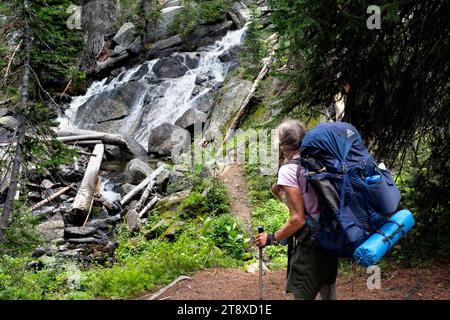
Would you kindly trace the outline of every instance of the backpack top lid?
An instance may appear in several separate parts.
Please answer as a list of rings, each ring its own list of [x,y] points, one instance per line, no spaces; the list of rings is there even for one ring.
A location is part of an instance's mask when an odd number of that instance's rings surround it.
[[[305,136],[300,147],[300,151],[303,157],[312,157],[320,160],[327,170],[333,172],[345,172],[345,166],[347,170],[362,166],[361,164],[372,159],[367,149],[363,143],[362,139],[358,131],[351,124],[343,122],[324,122],[309,130]]]

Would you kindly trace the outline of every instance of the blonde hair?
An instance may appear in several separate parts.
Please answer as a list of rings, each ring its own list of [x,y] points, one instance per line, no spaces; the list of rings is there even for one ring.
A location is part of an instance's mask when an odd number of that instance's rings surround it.
[[[305,126],[300,120],[287,120],[283,122],[277,127],[277,131],[279,142],[280,148],[282,152],[289,151],[298,150],[301,143],[304,137],[305,133]]]

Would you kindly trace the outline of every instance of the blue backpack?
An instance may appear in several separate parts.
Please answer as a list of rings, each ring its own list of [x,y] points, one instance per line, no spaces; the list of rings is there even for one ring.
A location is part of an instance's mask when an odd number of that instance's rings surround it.
[[[313,231],[310,239],[312,243],[329,253],[341,257],[352,257],[356,248],[366,240],[384,224],[390,214],[396,211],[401,196],[389,171],[380,169],[374,159],[369,153],[358,132],[351,124],[341,122],[322,123],[307,132],[300,146],[301,156],[301,164],[305,169],[305,175],[309,184],[313,187],[324,207],[317,222],[312,219],[308,219]]]

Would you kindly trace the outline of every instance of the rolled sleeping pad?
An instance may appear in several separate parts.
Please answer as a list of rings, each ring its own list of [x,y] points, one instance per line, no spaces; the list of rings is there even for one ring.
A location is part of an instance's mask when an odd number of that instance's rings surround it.
[[[387,252],[391,248],[397,243],[399,239],[405,235],[414,225],[415,221],[412,214],[409,210],[401,210],[390,217],[377,233],[375,233],[356,249],[353,255],[355,262],[363,266],[368,267],[377,263],[378,263]]]

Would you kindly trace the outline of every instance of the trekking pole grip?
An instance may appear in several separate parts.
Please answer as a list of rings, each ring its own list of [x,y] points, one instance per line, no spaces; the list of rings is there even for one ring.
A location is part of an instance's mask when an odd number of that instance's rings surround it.
[[[258,225],[260,226],[257,226],[258,232],[259,234],[264,232],[264,227],[262,225]]]

